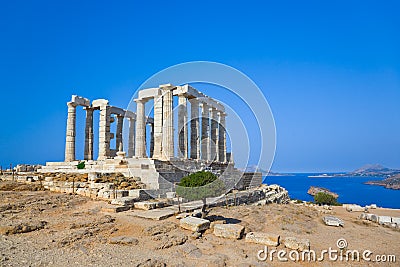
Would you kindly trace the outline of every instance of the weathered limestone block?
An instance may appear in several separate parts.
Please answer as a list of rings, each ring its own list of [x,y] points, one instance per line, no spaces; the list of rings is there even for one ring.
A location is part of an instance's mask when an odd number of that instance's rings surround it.
[[[45,182],[52,182],[54,178],[52,177],[45,177],[44,181],[45,179]]]
[[[103,183],[96,183],[92,182],[91,184],[90,182],[90,188],[95,189],[101,189],[105,188],[105,185],[107,184]]]
[[[130,207],[128,206],[121,206],[111,205],[107,205],[103,207],[102,206],[101,211],[105,212],[116,213],[126,211],[130,209]]]
[[[245,242],[252,243],[260,244],[268,246],[278,246],[280,237],[279,235],[267,233],[257,232],[250,232],[246,235],[245,240]]]
[[[138,202],[134,203],[134,208],[144,210],[150,210],[155,209],[157,208],[157,204],[156,202],[152,202],[144,201],[142,202]]]
[[[336,217],[332,216],[326,216],[322,218],[324,219],[323,220],[326,225],[330,226],[334,226],[338,227],[340,226],[344,226],[344,224],[343,220],[340,219]]]
[[[218,224],[226,224],[226,221],[224,220],[215,220],[217,221],[212,221],[210,224],[210,230],[214,231],[212,230],[214,230],[214,226]]]
[[[311,249],[310,248],[310,241],[307,239],[300,239],[293,237],[286,237],[283,241],[283,243],[285,247],[293,250],[297,250],[302,251]]]
[[[368,220],[370,221],[372,220],[372,216],[375,214],[367,213],[363,213],[360,215],[360,219]]]
[[[372,214],[370,218],[372,219],[369,219],[373,222],[378,222],[379,218],[379,216],[374,214]]]
[[[346,210],[349,212],[364,212],[365,210],[365,208],[360,206],[361,205],[351,204],[346,206]]]
[[[128,197],[127,196],[129,195],[129,191],[127,190],[115,190],[116,198]]]
[[[389,216],[379,216],[378,219],[378,223],[381,224],[390,223],[392,222],[392,218]]]
[[[190,216],[180,220],[180,227],[182,228],[196,232],[198,232],[206,230],[210,227],[210,221],[205,219],[198,218]]]
[[[377,207],[377,205],[375,204],[371,204],[370,207],[370,209],[376,209]]]
[[[392,217],[392,223],[396,223],[399,227],[400,223],[400,217]]]
[[[133,206],[135,202],[136,200],[137,202],[137,198],[133,197],[121,197],[119,198],[113,199],[111,202],[112,205],[129,206]]]
[[[214,227],[214,235],[219,237],[235,239],[240,239],[242,236],[244,232],[244,226],[237,224],[215,224]]]
[[[113,191],[103,189],[99,190],[97,197],[98,196],[100,198],[107,199],[111,198],[112,194],[112,192]]]

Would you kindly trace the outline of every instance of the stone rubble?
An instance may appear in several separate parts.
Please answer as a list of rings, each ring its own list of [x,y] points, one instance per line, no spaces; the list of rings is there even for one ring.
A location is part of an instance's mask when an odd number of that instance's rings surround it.
[[[250,232],[248,233],[247,233],[245,238],[245,242],[252,243],[254,243],[269,246],[275,246],[275,247],[279,245],[280,236],[275,234],[259,232]]]
[[[240,239],[242,236],[244,232],[245,227],[241,225],[237,224],[215,224],[214,227],[214,235],[218,237],[228,238],[233,239]]]
[[[335,226],[337,227],[342,226],[343,228],[344,224],[344,221],[339,218],[332,216],[326,216],[322,218],[324,219],[323,220],[326,225],[331,226]]]
[[[400,230],[400,217],[382,216],[377,215],[369,213],[362,213],[359,217],[359,219],[364,220],[370,221],[393,229]]]
[[[310,249],[310,241],[307,239],[301,239],[294,237],[287,237],[283,239],[283,243],[285,247],[294,250],[304,251]]]
[[[195,232],[199,232],[207,230],[210,226],[210,221],[208,220],[190,216],[180,220],[180,226],[181,228]]]

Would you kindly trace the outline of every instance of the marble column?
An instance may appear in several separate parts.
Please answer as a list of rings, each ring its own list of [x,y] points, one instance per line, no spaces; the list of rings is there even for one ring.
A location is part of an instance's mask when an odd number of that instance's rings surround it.
[[[68,109],[67,126],[66,130],[66,134],[65,155],[65,160],[66,162],[70,162],[75,160],[75,146],[76,126],[76,108],[77,104],[73,102],[69,102],[67,103]]]
[[[150,127],[151,125],[150,130],[151,132],[150,135],[151,133],[150,138],[150,158],[153,158],[154,150],[154,123],[150,123]]]
[[[99,132],[99,145],[98,160],[103,160],[108,158],[110,153],[110,140],[111,136],[110,131],[110,107],[107,105],[101,105],[100,108]]]
[[[134,156],[135,146],[135,122],[134,118],[129,118],[129,133],[128,153],[128,157],[132,157]]]
[[[200,137],[199,139],[200,134],[199,115],[199,102],[195,97],[194,99],[190,99],[189,101],[191,105],[191,128],[190,149],[190,158],[195,159],[200,159]]]
[[[210,134],[209,151],[209,156],[208,160],[211,161],[216,161],[216,150],[218,131],[217,111],[217,109],[213,107],[210,109],[211,113],[210,115],[211,121],[211,129]]]
[[[204,160],[208,160],[209,156],[208,154],[209,126],[209,108],[207,104],[206,103],[202,103],[202,108],[201,125],[202,123],[201,132],[201,159]]]
[[[116,149],[118,152],[121,145],[122,145],[123,148],[123,137],[122,133],[123,129],[124,116],[119,114],[117,114],[117,120],[116,137]]]
[[[154,137],[154,141],[153,158],[160,159],[162,158],[162,151],[163,129],[163,99],[162,95],[158,95],[154,97],[154,129],[153,133]]]
[[[162,90],[164,91],[163,101],[163,137],[162,141],[163,158],[169,160],[169,159],[174,157],[174,142],[173,113],[173,93],[171,89],[170,88],[166,88]]]
[[[146,131],[145,110],[145,102],[142,100],[134,100],[137,104],[137,108],[136,129],[136,133],[135,152],[135,156],[141,158],[147,157],[146,156]]]
[[[94,137],[93,130],[93,111],[94,109],[90,107],[83,107],[86,111],[85,133],[85,140],[84,155],[84,159],[87,160],[93,160],[93,141]]]
[[[186,159],[188,158],[188,135],[187,118],[188,114],[187,113],[187,99],[185,95],[179,95],[178,98],[178,124],[179,152],[179,157]]]
[[[218,146],[219,156],[219,161],[222,162],[226,162],[226,124],[226,118],[225,120],[226,114],[222,112],[219,112],[219,142]]]

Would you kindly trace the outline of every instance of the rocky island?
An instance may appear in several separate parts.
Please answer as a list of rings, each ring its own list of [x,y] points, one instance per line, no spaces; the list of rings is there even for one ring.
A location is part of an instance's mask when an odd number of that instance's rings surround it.
[[[369,181],[364,184],[372,185],[376,185],[383,186],[388,189],[391,189],[400,190],[400,174],[396,174],[398,175],[391,176],[383,180],[377,181]]]
[[[310,195],[315,196],[316,194],[321,192],[324,193],[331,195],[336,198],[340,197],[339,196],[339,195],[325,188],[319,187],[317,187],[311,186],[307,192]]]

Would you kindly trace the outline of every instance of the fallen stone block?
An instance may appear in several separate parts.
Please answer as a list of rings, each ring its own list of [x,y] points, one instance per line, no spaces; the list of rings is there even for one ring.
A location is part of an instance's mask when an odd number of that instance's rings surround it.
[[[234,239],[240,239],[242,236],[244,232],[244,226],[237,224],[215,224],[214,227],[214,235],[220,237]]]
[[[370,207],[370,209],[376,209],[377,207],[377,205],[375,204],[371,204]]]
[[[122,198],[117,198],[112,200],[111,203],[112,205],[127,206],[133,206],[135,202],[136,200],[137,202],[137,198],[131,197],[120,197]]]
[[[372,216],[375,214],[368,213],[364,213],[360,215],[360,219],[362,219],[370,221],[372,220]]]
[[[299,239],[295,237],[286,237],[283,242],[283,243],[285,247],[293,250],[297,250],[302,251],[311,249],[310,248],[310,241],[307,239]]]
[[[364,212],[365,210],[365,208],[360,206],[361,205],[351,204],[346,206],[346,210],[349,212]]]
[[[208,220],[190,216],[180,220],[180,227],[182,227],[184,229],[190,230],[196,232],[198,232],[206,230],[210,227],[210,221]]]
[[[245,238],[245,242],[252,243],[260,244],[268,246],[278,246],[280,237],[279,235],[267,233],[257,232],[251,232],[247,233]]]
[[[340,226],[344,226],[344,221],[339,218],[332,216],[327,216],[323,217],[323,220],[326,225],[330,226],[334,226],[338,227]]]
[[[379,224],[383,224],[388,223],[389,225],[392,221],[392,218],[389,216],[379,216],[378,218],[378,222]]]
[[[371,218],[370,216],[371,219],[369,219],[373,222],[378,222],[379,218],[379,216],[374,214],[371,214]]]
[[[157,207],[157,203],[155,202],[150,202],[144,201],[146,202],[138,202],[134,203],[134,208],[144,210],[149,210],[156,209]]]
[[[210,229],[213,230],[215,225],[218,224],[226,224],[226,221],[224,220],[215,220],[217,221],[212,221],[210,224]]]
[[[400,217],[392,217],[392,223],[397,223],[395,224],[400,225]]]
[[[192,214],[188,213],[184,212],[186,213],[181,213],[176,216],[176,219],[182,219],[187,217],[191,215]]]
[[[126,211],[130,209],[130,207],[128,206],[120,206],[112,205],[108,205],[101,208],[102,213],[103,212],[105,212],[116,213]]]

